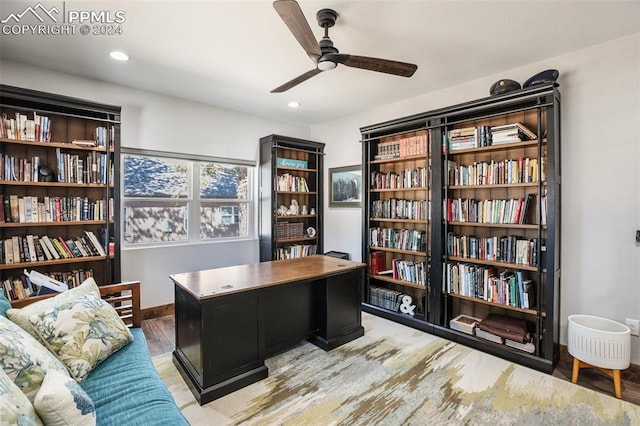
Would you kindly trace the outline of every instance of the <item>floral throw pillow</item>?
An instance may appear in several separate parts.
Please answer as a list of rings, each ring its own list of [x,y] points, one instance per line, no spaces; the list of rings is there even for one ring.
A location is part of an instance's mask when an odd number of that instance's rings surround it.
[[[33,315],[53,308],[67,302],[72,301],[81,296],[89,293],[93,293],[100,297],[100,291],[94,279],[89,277],[80,285],[74,288],[68,290],[53,297],[36,302],[21,308],[14,308],[6,310],[6,316],[22,328],[30,332],[29,318]]]
[[[36,413],[32,404],[22,391],[18,388],[4,371],[0,369],[0,400],[1,414],[0,419],[2,424],[13,425],[42,425],[42,422]]]
[[[133,340],[133,336],[112,306],[93,293],[89,293],[33,315],[28,319],[32,330],[67,367],[72,377],[80,382],[100,363]]]
[[[33,404],[38,414],[47,426],[61,426],[76,425],[91,426],[96,424],[95,405],[88,395],[75,380],[54,370],[47,373],[41,387],[36,396]]]
[[[8,319],[0,315],[0,367],[27,397],[32,402],[41,385],[47,371],[51,369],[57,370],[68,376],[67,368],[59,360],[31,335]]]

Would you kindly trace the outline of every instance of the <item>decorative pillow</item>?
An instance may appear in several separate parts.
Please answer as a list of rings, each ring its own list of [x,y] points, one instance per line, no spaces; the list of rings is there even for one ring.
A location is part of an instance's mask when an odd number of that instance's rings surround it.
[[[89,278],[80,285],[74,288],[68,290],[53,297],[36,302],[19,309],[14,308],[10,309],[6,312],[7,317],[24,329],[30,332],[31,328],[29,322],[29,318],[34,315],[51,309],[68,302],[88,293],[95,293],[99,298],[100,294],[99,289],[93,278]],[[41,343],[46,343],[42,341]]]
[[[75,380],[54,370],[50,370],[46,375],[41,387],[34,400],[34,406],[38,414],[47,426],[80,425],[87,426],[96,424],[96,416],[94,403],[88,395]]]
[[[4,371],[0,369],[0,407],[2,407],[1,423],[9,425],[42,425],[42,422],[36,413],[32,404],[22,391],[17,387]]]
[[[50,351],[54,353],[67,367],[72,377],[80,382],[100,363],[113,353],[120,349],[133,340],[133,336],[112,306],[94,293],[89,293],[49,309],[33,314],[28,320],[31,326],[31,330],[43,340]]]
[[[68,376],[66,368],[55,356],[39,343],[34,337],[5,317],[0,316],[0,367],[32,402],[44,378],[46,372],[51,369],[57,370]]]

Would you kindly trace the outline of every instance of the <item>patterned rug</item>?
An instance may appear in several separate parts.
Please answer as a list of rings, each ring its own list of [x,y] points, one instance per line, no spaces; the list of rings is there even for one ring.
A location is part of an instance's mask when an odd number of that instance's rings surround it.
[[[446,425],[640,425],[640,407],[551,376],[363,312],[364,336],[328,353],[307,342],[267,360],[268,378],[202,406],[197,403],[174,366],[169,353],[154,358],[154,364],[186,417],[192,425]]]

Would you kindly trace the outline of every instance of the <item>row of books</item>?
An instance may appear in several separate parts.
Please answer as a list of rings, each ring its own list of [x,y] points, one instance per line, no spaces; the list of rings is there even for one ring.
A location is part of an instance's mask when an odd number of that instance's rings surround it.
[[[497,126],[486,126],[468,127],[453,129],[447,132],[445,141],[442,147],[448,147],[449,151],[510,143],[533,139],[536,139],[536,134],[529,129],[523,124],[519,122]]]
[[[79,154],[64,153],[58,148],[56,149],[57,161],[57,181],[68,183],[103,184],[113,184],[113,163],[108,157],[106,153],[101,153],[94,151],[89,152],[83,159]]]
[[[385,288],[381,287],[371,286],[369,288],[369,303],[373,305],[377,306],[396,312],[398,312],[404,293],[398,291]]]
[[[14,117],[9,117],[8,113],[3,113],[0,122],[0,137],[3,138],[27,141],[50,142],[51,138],[51,134],[50,130],[51,122],[47,116],[39,115],[33,111],[33,119],[28,118],[27,114],[16,112]]]
[[[426,155],[428,151],[428,138],[426,133],[422,133],[424,134],[405,137],[399,140],[380,142],[377,146],[377,152],[373,158],[377,160],[385,159],[400,158],[409,156]]]
[[[542,172],[539,174],[539,163],[537,158],[530,158],[520,157],[517,159],[507,159],[500,161],[480,162],[475,162],[469,165],[457,165],[449,168],[448,181],[448,185],[490,185],[503,184],[534,183],[540,180],[545,181],[545,161],[546,157],[542,156]]]
[[[313,244],[308,244],[304,245],[300,244],[301,245],[293,245],[282,247],[277,248],[276,253],[276,260],[289,259],[294,258],[298,258],[317,254],[317,245]]]
[[[0,202],[3,207],[0,211],[0,223],[33,223],[79,221],[96,220],[113,220],[114,214],[113,198],[96,200],[91,200],[87,197],[76,197],[44,196],[40,202],[38,196],[19,196],[14,194],[6,195],[0,194]]]
[[[491,126],[479,126],[477,127],[465,127],[451,130],[447,132],[449,150],[453,150],[473,148],[490,145],[491,137]]]
[[[493,267],[466,263],[450,262],[443,264],[443,292],[458,294],[464,296],[481,299],[497,304],[526,309],[531,309],[535,307],[535,283],[527,277],[525,271],[507,269],[497,274]]]
[[[300,192],[309,192],[310,190],[306,180],[304,177],[297,176],[287,173],[277,176],[275,184],[277,191]]]
[[[421,285],[426,287],[427,279],[428,265],[426,261],[414,261],[399,259],[392,259],[392,277],[395,279],[401,280],[416,284]]]
[[[13,181],[37,182],[41,179],[39,174],[41,161],[38,155],[30,158],[31,159],[8,156],[0,153],[0,176],[2,180]]]
[[[529,206],[534,204],[530,202],[535,196],[529,193],[527,196],[513,199],[479,200],[474,199],[448,198],[443,201],[446,220],[450,221],[463,222],[501,224],[524,224],[527,216]]]
[[[51,121],[49,117],[44,115],[40,115],[35,111],[31,113],[34,118],[29,118],[28,113],[17,112],[12,116],[4,112],[0,118],[0,138],[10,139],[23,141],[44,142],[51,142]],[[112,149],[115,139],[115,127],[97,126],[95,130],[95,134],[91,135],[90,139],[75,139],[71,142],[81,146],[93,146],[106,147],[107,143]]]
[[[105,249],[92,231],[84,231],[84,234],[75,238],[51,237],[46,235],[42,236],[33,235],[15,236],[4,239],[0,253],[0,263],[9,264],[53,260],[97,256],[106,256]]]
[[[6,297],[10,300],[20,300],[38,294],[39,286],[32,284],[27,275],[22,275],[17,277],[8,277],[2,281],[2,289]],[[92,269],[80,269],[63,272],[46,272],[44,274],[58,281],[65,283],[70,289],[76,287],[89,277],[93,277],[94,273]]]
[[[392,198],[393,199],[381,200],[376,200],[372,201],[371,210],[371,217],[374,218],[401,219],[424,220],[430,219],[431,205],[431,200],[408,200]]]
[[[372,227],[370,230],[370,246],[375,247],[391,248],[411,251],[426,251],[426,232],[417,230],[399,229],[390,228]]]
[[[506,236],[480,237],[468,235],[459,235],[449,232],[447,235],[447,253],[449,256],[488,261],[500,262],[526,266],[538,267],[538,238],[527,239],[519,236],[510,235]],[[539,249],[543,250],[543,246]]]
[[[375,171],[371,173],[371,189],[388,189],[411,188],[422,188],[427,187],[431,179],[430,168],[418,167],[416,168],[406,169],[399,173],[391,172],[385,172]]]

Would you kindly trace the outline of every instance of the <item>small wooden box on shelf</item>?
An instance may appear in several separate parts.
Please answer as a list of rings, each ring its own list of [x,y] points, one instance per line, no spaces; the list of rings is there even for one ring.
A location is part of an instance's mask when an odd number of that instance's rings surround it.
[[[98,284],[107,284],[120,281],[119,250],[108,242],[117,242],[118,228],[118,176],[120,124],[120,108],[31,90],[2,85],[0,91],[0,196],[3,205],[0,211],[0,281],[2,288],[10,299],[22,299],[38,292],[24,274],[24,270],[34,269],[73,287],[92,275]]]
[[[324,144],[317,142],[278,135],[270,135],[260,139],[260,195],[259,216],[260,260],[265,261],[293,258],[323,253],[323,184]]]

